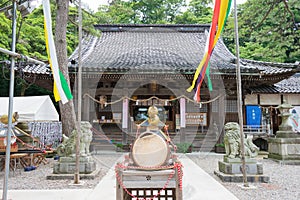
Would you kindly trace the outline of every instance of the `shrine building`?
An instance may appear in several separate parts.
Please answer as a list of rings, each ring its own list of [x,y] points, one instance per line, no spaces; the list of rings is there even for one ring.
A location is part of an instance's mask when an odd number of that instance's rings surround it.
[[[102,32],[100,37],[89,35],[82,40],[82,91],[83,97],[82,120],[90,121],[93,125],[104,137],[113,142],[127,144],[133,141],[138,131],[136,125],[146,119],[149,106],[154,105],[158,107],[160,119],[168,126],[168,132],[175,143],[189,143],[193,144],[194,151],[211,151],[216,143],[222,141],[223,127],[225,123],[231,121],[238,122],[237,90],[236,81],[236,56],[230,52],[221,39],[217,42],[210,60],[210,75],[206,76],[201,88],[201,100],[199,104],[193,100],[193,92],[189,93],[185,90],[190,86],[196,69],[202,59],[210,25],[157,25],[119,24],[115,25],[101,24],[94,27]],[[274,134],[280,122],[275,108],[285,100],[294,106],[300,106],[299,72],[300,66],[298,62],[293,64],[265,62],[244,59],[240,59],[240,65],[242,81],[242,92],[244,120],[245,129],[252,125],[256,125],[256,130],[268,135]],[[52,79],[46,69],[28,66],[23,69],[27,76],[27,80],[33,80],[34,74],[38,74],[35,83],[46,88],[52,88]],[[69,70],[71,86],[75,97],[77,92],[78,47],[69,58]],[[210,90],[209,78],[213,86]]]

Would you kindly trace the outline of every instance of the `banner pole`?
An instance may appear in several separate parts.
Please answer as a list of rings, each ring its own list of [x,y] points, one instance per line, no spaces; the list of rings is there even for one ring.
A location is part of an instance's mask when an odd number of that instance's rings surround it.
[[[15,58],[11,56],[10,78],[9,97],[8,119],[8,123],[6,143],[6,148],[5,167],[5,171],[4,182],[2,200],[7,200],[8,184],[9,173],[10,169],[9,168],[10,160],[11,142],[12,122],[13,107],[14,87],[14,80],[15,76],[14,72],[15,64]],[[13,7],[12,28],[12,39],[11,50],[14,54],[16,47],[16,27],[17,21],[16,23],[17,14],[16,12],[17,8],[17,4],[16,0],[13,0]]]
[[[77,115],[78,121],[78,131],[76,143],[76,168],[74,178],[74,182],[75,184],[79,184],[80,180],[80,169],[79,171],[80,165],[80,147],[81,127],[81,120],[82,100],[82,58],[81,54],[82,50],[82,42],[81,44],[82,38],[82,17],[81,0],[79,0],[78,11],[79,23],[78,38],[79,42],[78,47],[78,77],[77,75],[78,81],[78,111]]]
[[[238,26],[237,13],[237,5],[236,0],[234,0],[234,15],[235,33],[236,53],[236,67],[237,85],[237,89],[238,109],[238,115],[240,128],[241,148],[242,171],[243,175],[243,179],[244,187],[249,187],[247,179],[246,169],[245,158],[244,138],[243,125],[243,116],[242,91],[241,76],[240,67],[239,44]]]

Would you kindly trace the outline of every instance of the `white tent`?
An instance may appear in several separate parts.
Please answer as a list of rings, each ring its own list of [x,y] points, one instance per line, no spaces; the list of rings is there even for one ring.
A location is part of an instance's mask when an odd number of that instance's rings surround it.
[[[51,100],[49,96],[23,96],[21,97],[14,97],[13,104],[13,112],[18,112],[19,116],[19,117],[18,121],[22,122],[23,121],[59,121],[59,117],[58,113]],[[4,114],[8,114],[9,101],[9,97],[0,97],[0,116]]]

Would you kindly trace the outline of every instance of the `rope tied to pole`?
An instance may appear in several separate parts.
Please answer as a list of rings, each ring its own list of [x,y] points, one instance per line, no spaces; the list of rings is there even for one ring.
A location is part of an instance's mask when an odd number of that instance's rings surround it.
[[[143,99],[134,99],[127,96],[124,96],[117,100],[110,102],[106,102],[106,105],[112,105],[122,101],[125,99],[127,99],[131,101],[138,102],[140,103],[143,102],[149,101],[154,99],[158,100],[162,100],[166,102],[169,102],[177,100],[181,98],[185,98],[186,99],[190,102],[191,102],[202,105],[203,104],[208,104],[215,101],[224,95],[225,94],[221,94],[216,97],[210,100],[203,102],[199,102],[195,101],[184,95],[181,95],[175,98],[169,99],[171,100],[161,99],[155,96],[149,97],[151,98]],[[86,97],[86,96],[93,100],[95,102],[101,104],[102,102],[96,99],[89,94],[87,93],[86,93],[82,96]]]

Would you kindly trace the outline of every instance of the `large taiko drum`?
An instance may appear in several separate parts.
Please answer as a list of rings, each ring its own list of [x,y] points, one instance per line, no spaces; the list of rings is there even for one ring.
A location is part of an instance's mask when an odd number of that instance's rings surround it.
[[[169,160],[170,156],[170,147],[162,133],[158,132],[151,132],[147,131],[139,135],[132,145],[131,154],[132,159],[135,165],[143,167],[157,167],[161,166],[166,165]]]

